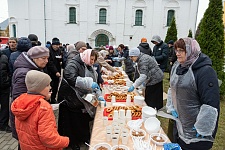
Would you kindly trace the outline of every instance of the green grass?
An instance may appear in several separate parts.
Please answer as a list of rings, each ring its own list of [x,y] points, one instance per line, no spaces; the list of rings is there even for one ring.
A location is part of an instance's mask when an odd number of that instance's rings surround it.
[[[225,142],[224,138],[225,134],[225,96],[223,97],[221,97],[220,104],[220,112],[219,125],[216,137],[212,150],[225,150]],[[168,73],[164,73],[163,88],[163,89],[166,94],[169,86],[169,81],[168,79],[169,75]],[[161,125],[165,133],[167,133],[168,129],[168,119],[160,117],[159,118],[160,122],[161,120]],[[164,100],[164,105],[166,105],[166,100]]]

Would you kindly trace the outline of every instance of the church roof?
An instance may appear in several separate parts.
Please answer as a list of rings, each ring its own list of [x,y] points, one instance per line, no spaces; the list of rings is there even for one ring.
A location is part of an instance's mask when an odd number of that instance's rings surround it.
[[[6,29],[9,24],[9,19],[8,19],[4,20],[4,21],[0,23],[0,29],[2,30],[6,30]]]

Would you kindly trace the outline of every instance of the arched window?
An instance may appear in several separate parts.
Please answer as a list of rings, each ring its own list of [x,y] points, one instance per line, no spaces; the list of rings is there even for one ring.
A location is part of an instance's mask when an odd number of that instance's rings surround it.
[[[135,26],[142,26],[142,22],[143,12],[142,10],[136,10],[135,21]]]
[[[12,25],[13,37],[16,37],[16,25],[14,24]]]
[[[76,8],[74,7],[70,7],[69,10],[69,23],[76,23]]]
[[[103,34],[99,34],[99,36],[98,34],[95,40],[95,46],[98,47],[102,46],[109,45],[109,39],[107,35]]]
[[[170,25],[172,21],[173,16],[174,18],[175,12],[174,10],[173,10],[168,10],[167,19],[167,26],[171,26]]]
[[[99,11],[99,24],[106,24],[106,20],[107,10],[105,8],[101,8]]]

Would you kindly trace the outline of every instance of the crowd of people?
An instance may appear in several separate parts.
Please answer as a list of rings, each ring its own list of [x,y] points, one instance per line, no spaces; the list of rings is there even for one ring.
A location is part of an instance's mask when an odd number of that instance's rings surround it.
[[[29,34],[28,37],[15,38],[13,37],[9,38],[8,47],[0,51],[0,102],[1,106],[0,113],[0,131],[12,132],[12,136],[18,140],[18,149],[26,150],[31,149],[60,149],[69,147],[75,150],[80,150],[80,144],[90,142],[91,132],[90,124],[93,120],[95,116],[96,107],[85,101],[84,96],[91,93],[95,95],[99,101],[105,101],[101,92],[101,88],[104,81],[101,76],[107,71],[116,72],[121,72],[114,67],[122,67],[129,78],[133,83],[127,91],[130,92],[141,86],[145,89],[144,95],[146,104],[149,106],[159,110],[163,107],[163,84],[164,72],[168,71],[170,75],[170,87],[168,91],[168,99],[167,103],[168,113],[171,113],[180,123],[175,122],[173,126],[173,135],[170,140],[179,144],[184,150],[193,149],[211,149],[216,133],[218,124],[219,112],[219,87],[216,73],[212,67],[212,63],[209,57],[202,53],[199,45],[197,41],[191,38],[182,38],[176,41],[171,40],[166,44],[158,35],[154,35],[151,40],[154,46],[152,51],[146,38],[142,38],[139,45],[133,49],[120,43],[117,48],[106,45],[96,49],[92,49],[89,44],[82,41],[78,41],[74,44],[68,44],[62,45],[57,37],[47,42],[45,46],[41,46],[36,34]],[[58,128],[57,128],[51,104],[60,103],[59,110]]]

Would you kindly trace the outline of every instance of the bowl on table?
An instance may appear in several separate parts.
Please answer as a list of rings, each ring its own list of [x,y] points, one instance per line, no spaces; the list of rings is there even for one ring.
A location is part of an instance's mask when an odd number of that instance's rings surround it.
[[[142,129],[134,129],[136,130],[132,129],[130,131],[130,136],[133,138],[141,138],[141,139],[145,137],[146,135],[146,131]]]
[[[138,121],[136,120],[131,120],[127,122],[127,125],[129,129],[140,129],[142,125],[143,124],[139,124],[135,123]]]
[[[157,111],[153,108],[148,106],[144,106],[142,109],[142,115],[144,118],[155,117],[157,113]]]
[[[158,145],[162,146],[163,144],[167,142],[168,139],[166,135],[165,134],[157,133],[152,133],[150,136],[151,141],[155,144]]]
[[[144,126],[146,130],[149,134],[156,133],[160,130],[161,127],[160,126],[161,123],[160,122],[156,117],[152,117],[148,118],[146,121],[145,119]]]
[[[145,98],[142,96],[134,96],[134,104],[139,106],[143,106]]]
[[[111,146],[107,143],[101,143],[94,145],[93,150],[102,150],[104,147],[105,149],[104,150],[111,150]]]
[[[117,145],[113,146],[111,150],[120,150],[121,147],[123,150],[130,150],[127,146],[123,145]]]

